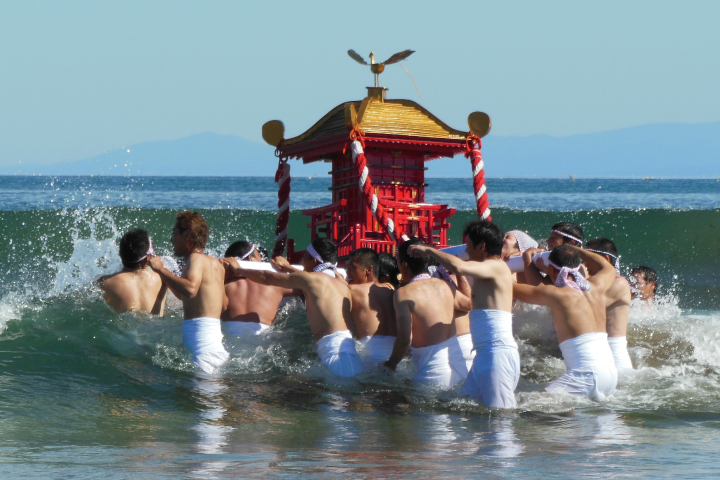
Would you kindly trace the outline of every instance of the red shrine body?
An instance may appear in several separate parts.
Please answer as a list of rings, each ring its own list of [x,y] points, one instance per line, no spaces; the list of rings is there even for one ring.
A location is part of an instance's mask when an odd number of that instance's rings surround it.
[[[466,152],[468,133],[452,129],[415,102],[404,100],[385,100],[383,91],[369,89],[372,95],[361,101],[344,103],[332,110],[302,135],[281,142],[276,151],[281,160],[300,159],[305,163],[323,161],[331,165],[332,196],[330,205],[302,211],[308,217],[312,240],[320,236],[330,238],[338,244],[338,256],[342,262],[354,249],[365,247],[394,255],[397,242],[390,237],[381,223],[373,215],[368,198],[359,187],[360,175],[351,153],[351,144],[355,138],[362,143],[370,180],[376,197],[397,230],[410,237],[417,237],[424,242],[441,248],[447,246],[447,232],[450,225],[449,220],[456,210],[445,205],[425,203],[425,162],[442,157],[452,157]],[[294,240],[287,239],[287,258],[297,264],[303,253],[295,250]]]

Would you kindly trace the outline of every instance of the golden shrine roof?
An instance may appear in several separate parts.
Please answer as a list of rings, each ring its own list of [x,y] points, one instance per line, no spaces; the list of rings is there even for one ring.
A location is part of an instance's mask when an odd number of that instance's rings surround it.
[[[361,101],[347,102],[337,106],[329,112],[305,132],[298,136],[282,141],[284,147],[349,133],[355,124],[366,134],[399,135],[403,136],[465,141],[468,132],[451,128],[422,106],[410,100],[384,100],[374,97],[367,97]]]

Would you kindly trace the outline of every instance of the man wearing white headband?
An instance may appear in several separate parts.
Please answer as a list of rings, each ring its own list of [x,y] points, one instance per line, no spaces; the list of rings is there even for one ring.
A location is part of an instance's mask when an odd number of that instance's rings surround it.
[[[187,261],[180,277],[164,267],[161,260],[157,257],[150,259],[150,265],[153,270],[159,273],[174,294],[182,300],[184,313],[183,332],[183,342],[191,353],[193,362],[206,373],[214,374],[227,360],[230,354],[224,349],[220,317],[225,299],[224,288],[225,271],[218,259],[204,254],[204,250],[209,233],[207,225],[202,216],[196,212],[185,211],[177,215],[171,239],[175,255],[183,258]]]
[[[454,313],[456,309],[467,311],[471,308],[469,299],[456,291],[456,287],[445,279],[433,277],[428,272],[430,260],[425,253],[424,245],[419,239],[415,238],[402,243],[397,250],[398,264],[404,285],[395,292],[394,302],[398,335],[395,341],[391,357],[384,365],[394,371],[410,349],[417,373],[413,379],[415,383],[445,388],[450,388],[464,380],[467,375],[466,362],[456,335],[454,320]],[[417,248],[418,257],[411,256],[411,248]]]
[[[366,368],[374,368],[388,360],[391,355],[397,331],[393,301],[394,291],[391,287],[378,281],[380,262],[378,253],[369,248],[361,248],[352,252],[346,263],[348,283],[352,296],[352,307],[351,311],[355,336],[359,345],[358,351]]]
[[[334,267],[337,261],[337,247],[329,238],[317,238],[311,244],[319,259],[315,258],[306,251],[302,261],[304,271],[297,271],[291,267],[286,258],[278,257],[271,261],[276,270],[290,272],[290,274],[242,269],[234,258],[227,258],[223,261],[231,276],[243,276],[252,281],[265,285],[302,290],[305,298],[307,315],[311,330],[317,342],[318,355],[323,365],[336,375],[344,377],[352,377],[362,372],[364,367],[355,347],[355,342],[348,328],[352,321],[351,314],[351,294],[347,285],[334,277]],[[326,270],[330,270],[333,274],[326,274]]]
[[[631,290],[628,280],[621,276],[619,272],[619,256],[615,244],[608,238],[601,237],[588,241],[586,250],[600,255],[614,267],[617,271],[614,283],[605,293],[604,298],[606,309],[605,327],[608,334],[608,341],[614,357],[616,366],[619,371],[633,368],[627,349],[627,329],[631,298]],[[588,272],[591,276],[598,273],[592,265],[588,263]]]
[[[103,296],[108,305],[119,313],[141,311],[163,316],[167,287],[159,275],[148,268],[149,260],[154,254],[152,243],[147,231],[140,229],[133,229],[124,234],[120,242],[119,253],[123,266],[121,271],[100,278],[97,283],[103,292]]]
[[[279,306],[284,297],[292,296],[296,293],[291,289],[264,285],[250,281],[246,278],[241,276],[225,278],[225,291],[227,302],[221,315],[226,336],[241,337],[259,335],[267,331],[272,325],[275,320]],[[246,241],[237,241],[230,245],[225,253],[225,258],[234,257],[244,261],[263,262],[256,246]]]
[[[568,245],[582,248],[584,240],[583,230],[580,226],[570,222],[560,222],[552,226],[550,236],[546,241],[547,245],[547,249],[551,251],[558,246],[563,245]],[[549,277],[540,275],[538,269],[525,269],[523,273],[525,278],[525,283],[536,286],[542,284],[550,285],[552,282]],[[581,263],[579,272],[583,277],[587,277],[587,271]],[[539,253],[543,251],[542,249],[530,248],[526,251],[532,251],[532,254]],[[541,272],[545,267],[540,259],[539,264]]]
[[[418,249],[435,258],[451,272],[464,276],[472,277],[472,309],[469,313],[469,329],[476,354],[466,380],[460,392],[475,398],[488,408],[510,409],[516,407],[514,392],[520,377],[520,361],[518,349],[512,330],[512,275],[506,264],[501,258],[504,236],[501,228],[492,222],[480,220],[467,224],[463,232],[469,261],[464,261],[454,256],[423,247],[413,247],[414,252]]]
[[[550,235],[547,240],[548,250],[553,250],[556,246],[568,244],[574,246],[582,246],[584,239],[583,231],[580,226],[570,222],[561,222],[552,226]]]
[[[585,396],[597,400],[602,400],[613,393],[617,384],[617,371],[604,326],[605,309],[604,294],[612,286],[615,279],[615,268],[599,255],[568,245],[560,245],[551,252],[546,272],[554,284],[534,286],[513,283],[513,293],[516,298],[526,303],[548,306],[552,313],[553,322],[566,366],[566,372],[547,387],[547,391],[556,391]],[[591,266],[597,273],[586,281],[578,272],[582,261]],[[526,271],[537,268],[532,261],[533,249],[528,249],[523,256]],[[597,319],[602,318],[602,323]]]

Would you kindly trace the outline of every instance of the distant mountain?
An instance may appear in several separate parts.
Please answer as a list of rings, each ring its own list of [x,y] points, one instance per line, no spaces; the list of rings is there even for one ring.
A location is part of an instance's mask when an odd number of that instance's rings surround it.
[[[525,137],[505,137],[489,136],[484,139],[482,150],[487,177],[564,177],[571,175],[582,177],[720,177],[720,122],[701,124],[655,124],[598,133],[559,137],[536,135]],[[272,147],[229,135],[204,133],[172,141],[147,142],[81,160],[59,164],[0,167],[0,174],[89,175],[179,175],[206,176],[273,176],[277,165]],[[465,177],[470,175],[469,161],[462,157],[429,161],[427,175],[431,177]],[[293,176],[325,176],[330,169],[327,163],[302,164],[292,160]]]
[[[653,124],[598,133],[559,137],[536,135],[525,137],[502,137],[490,136],[483,139],[482,153],[487,177],[566,177],[570,175],[601,178],[614,177],[720,177],[720,122],[699,124]],[[428,176],[454,177],[469,175],[470,169],[468,160],[456,158],[438,160],[429,163]]]
[[[89,175],[177,176],[273,176],[277,167],[277,159],[274,155],[274,149],[268,145],[252,142],[236,136],[211,133],[203,133],[171,141],[146,142],[115,150],[86,159],[47,165],[34,164],[9,167],[0,167],[0,174]],[[293,174],[312,175],[326,175],[330,168],[325,164],[306,166],[301,167],[302,173],[293,171]]]

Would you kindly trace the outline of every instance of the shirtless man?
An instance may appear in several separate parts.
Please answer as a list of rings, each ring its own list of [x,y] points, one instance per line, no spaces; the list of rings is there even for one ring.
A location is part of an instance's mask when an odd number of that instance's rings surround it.
[[[224,301],[224,284],[225,272],[223,266],[216,258],[208,256],[203,253],[208,237],[208,229],[205,221],[199,213],[186,211],[177,215],[171,238],[175,256],[183,257],[186,261],[182,276],[177,276],[165,268],[157,256],[150,260],[150,267],[159,274],[176,296],[182,300],[184,310],[183,341],[192,354],[193,362],[207,373],[214,373],[230,357],[222,343],[223,338],[220,319]]]
[[[412,359],[418,369],[413,381],[417,383],[434,385],[449,388],[464,380],[467,375],[466,363],[456,336],[454,321],[454,312],[455,308],[469,310],[469,299],[462,294],[456,295],[456,287],[446,280],[431,277],[428,271],[430,261],[429,257],[411,257],[407,250],[413,245],[423,245],[421,241],[415,238],[402,243],[397,249],[398,263],[404,285],[395,292],[394,301],[398,333],[391,357],[384,365],[394,371],[398,364],[406,355],[411,346]]]
[[[549,258],[549,265],[544,269],[554,284],[534,286],[513,283],[513,295],[522,302],[548,306],[552,312],[553,322],[566,366],[566,372],[547,387],[546,391],[561,391],[594,399],[601,400],[612,394],[617,384],[617,372],[607,339],[604,323],[605,310],[604,295],[615,281],[615,269],[599,255],[568,245],[562,245],[553,249]],[[582,261],[596,269],[596,274],[587,281],[578,273]],[[537,268],[532,261],[532,255],[537,252],[530,248],[523,255],[526,272]],[[599,316],[603,318],[603,323],[596,320]]]
[[[291,267],[287,259],[280,257],[273,259],[271,263],[277,270],[291,273],[248,270],[241,268],[234,258],[224,258],[223,262],[231,276],[243,276],[254,282],[269,286],[302,290],[305,298],[307,315],[311,330],[317,342],[318,354],[323,364],[334,374],[345,377],[353,377],[363,371],[363,364],[355,349],[355,343],[348,328],[351,322],[351,294],[347,285],[333,276],[323,273],[328,270],[332,273],[337,259],[337,246],[328,238],[316,238],[303,255],[302,264],[305,271],[297,271]]]
[[[294,291],[290,289],[263,285],[249,280],[244,277],[230,277],[225,279],[225,293],[227,302],[220,317],[227,333],[236,337],[259,335],[268,330],[276,318],[278,307],[284,297],[293,295]],[[258,250],[251,242],[239,241],[230,245],[225,253],[225,258],[234,257],[244,261],[263,262]]]
[[[630,272],[632,287],[632,297],[633,299],[637,298],[650,304],[653,303],[657,288],[658,277],[656,271],[650,267],[646,266],[638,266],[634,268]]]
[[[619,371],[633,368],[627,349],[627,329],[631,298],[631,292],[629,282],[617,272],[615,280],[611,287],[606,291],[604,297],[606,309],[606,330],[608,334],[608,340],[615,361],[616,367]],[[601,256],[617,270],[619,258],[615,244],[608,238],[601,237],[591,240],[587,243],[586,249]],[[588,264],[587,268],[590,276],[596,275],[597,271],[592,264]]]
[[[167,285],[162,281],[160,276],[148,268],[149,260],[154,254],[152,243],[147,231],[140,229],[133,229],[124,234],[120,241],[119,252],[123,265],[122,271],[102,277],[97,281],[98,286],[104,292],[103,297],[108,304],[119,313],[141,311],[163,316],[167,289]]]
[[[467,224],[463,233],[466,240],[466,252],[470,260],[466,261],[425,246],[411,246],[410,253],[414,255],[420,254],[433,256],[449,271],[459,275],[473,278],[472,295],[472,309],[470,313],[470,330],[476,354],[469,374],[460,392],[477,398],[488,408],[515,408],[516,404],[514,393],[520,374],[520,362],[517,344],[512,333],[512,323],[513,279],[510,270],[501,258],[504,236],[501,228],[492,222],[480,220]]]
[[[570,222],[560,222],[552,226],[550,235],[547,241],[548,250],[552,250],[557,246],[566,244],[581,247],[584,241],[583,229],[580,226]]]
[[[352,299],[351,315],[354,326],[355,337],[361,346],[360,355],[366,368],[373,367],[388,360],[391,355],[397,332],[393,302],[394,290],[390,287],[380,282],[377,277],[380,270],[379,255],[373,250],[366,247],[353,251],[346,264],[347,275]]]
[[[548,250],[551,251],[558,246],[563,245],[569,245],[582,248],[584,240],[583,230],[580,226],[570,222],[559,222],[552,226],[550,236],[546,241]],[[538,269],[525,269],[523,273],[527,284],[532,285],[538,285],[542,284],[551,285],[552,281],[548,276],[543,277]],[[580,265],[580,273],[587,278],[587,272],[584,265]],[[532,248],[533,254],[540,253],[545,250]]]

